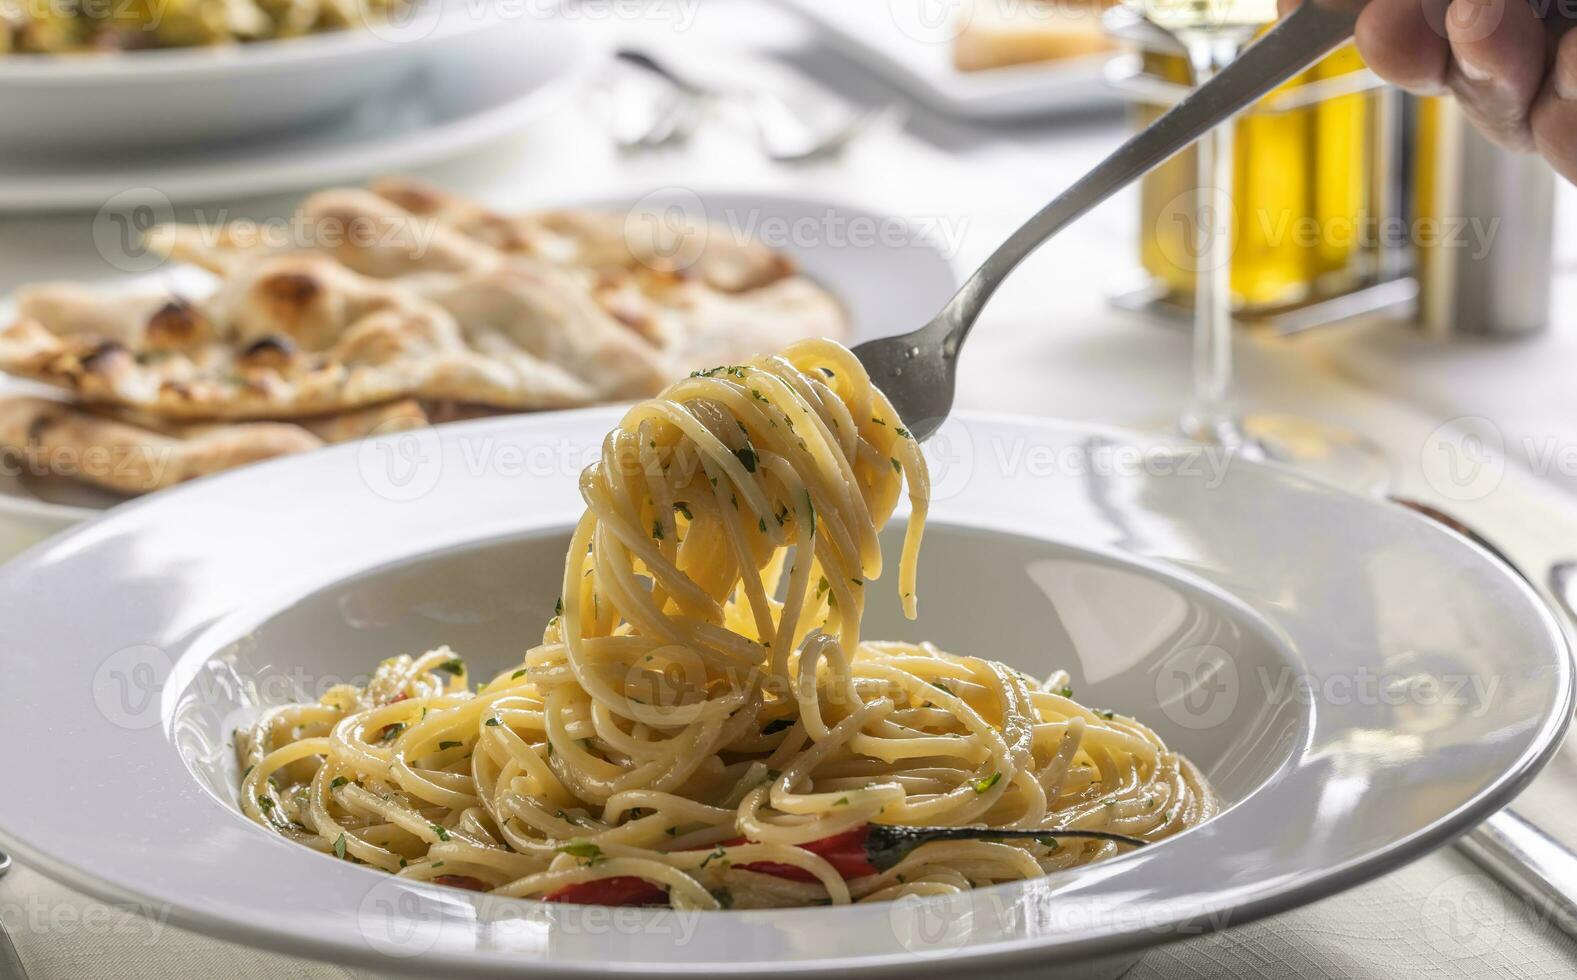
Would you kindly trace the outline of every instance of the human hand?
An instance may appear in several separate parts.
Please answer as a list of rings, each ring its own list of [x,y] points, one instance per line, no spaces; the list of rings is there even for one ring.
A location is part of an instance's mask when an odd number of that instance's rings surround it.
[[[1415,94],[1454,94],[1465,114],[1490,140],[1509,149],[1542,154],[1564,177],[1577,183],[1577,33],[1564,29],[1577,23],[1577,0],[1370,0],[1358,19],[1355,35],[1358,51],[1377,75]],[[1281,0],[1283,14],[1301,0]]]

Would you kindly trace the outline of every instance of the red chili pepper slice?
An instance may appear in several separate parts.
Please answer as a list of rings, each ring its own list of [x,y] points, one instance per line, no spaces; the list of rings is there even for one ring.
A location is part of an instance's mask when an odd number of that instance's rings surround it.
[[[543,897],[544,901],[577,904],[612,906],[668,905],[668,894],[666,890],[644,879],[633,876],[616,876],[566,886],[549,893]]]
[[[878,869],[871,863],[865,845],[870,833],[869,825],[863,825],[843,833],[805,843],[798,846],[825,859],[846,880],[877,873]],[[812,882],[817,880],[814,875],[800,867],[776,862],[753,862],[737,866],[743,869],[796,881]],[[730,846],[746,843],[746,839],[739,838],[725,843]]]
[[[608,906],[668,905],[668,891],[641,878],[632,876],[616,876],[563,887],[544,896],[543,901]],[[798,846],[825,859],[845,880],[876,874],[879,869],[872,863],[865,846],[870,834],[870,825],[863,825],[849,831]],[[778,862],[751,862],[737,866],[743,869],[795,881],[812,882],[819,880],[804,868]],[[742,837],[723,842],[725,847],[749,843]]]
[[[490,890],[484,881],[472,876],[460,875],[440,875],[431,879],[434,883],[451,887],[482,892]]]

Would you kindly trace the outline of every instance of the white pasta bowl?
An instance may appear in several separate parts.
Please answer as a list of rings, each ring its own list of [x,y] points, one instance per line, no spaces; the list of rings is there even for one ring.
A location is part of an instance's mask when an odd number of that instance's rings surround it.
[[[516,663],[553,611],[569,528],[581,511],[574,478],[619,416],[606,408],[447,426],[264,464],[135,502],[41,545],[0,569],[0,741],[28,749],[0,754],[0,846],[40,871],[94,896],[167,908],[171,922],[229,940],[396,973],[476,977],[811,975],[831,971],[886,975],[1061,967],[1060,975],[1115,976],[1144,946],[1246,922],[1358,884],[1436,848],[1506,803],[1551,755],[1573,709],[1572,665],[1562,631],[1533,591],[1480,549],[1405,510],[1331,489],[1286,470],[1076,425],[963,415],[927,444],[937,492],[921,561],[919,622],[899,617],[892,572],[872,585],[867,636],[932,640],[952,652],[996,658],[1037,675],[1068,668],[1080,701],[1134,715],[1203,767],[1227,806],[1213,821],[1112,861],[961,896],[836,908],[695,913],[550,905],[411,883],[312,852],[261,829],[238,813],[231,734],[263,705],[298,699],[366,673],[380,658],[448,643],[483,677]]]
[[[492,4],[429,0],[397,22],[301,37],[237,45],[87,54],[0,56],[0,145],[6,154],[32,155],[97,152],[150,152],[259,139],[304,126],[326,124],[372,96],[396,98],[426,58],[462,56],[466,38],[500,23]],[[531,37],[523,33],[522,57],[529,57]]]

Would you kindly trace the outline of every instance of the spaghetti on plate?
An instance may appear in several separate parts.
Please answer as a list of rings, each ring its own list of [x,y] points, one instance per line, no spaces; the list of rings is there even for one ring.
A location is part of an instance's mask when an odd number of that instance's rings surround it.
[[[1138,721],[1077,703],[1063,671],[1039,681],[994,660],[948,654],[929,645],[861,640],[866,591],[885,571],[878,536],[907,485],[911,512],[895,575],[906,616],[916,617],[916,568],[930,485],[917,444],[851,352],[830,341],[809,341],[744,364],[699,372],[629,410],[579,481],[587,509],[571,536],[558,611],[520,664],[473,688],[465,662],[447,648],[385,660],[365,687],[336,686],[318,703],[273,707],[239,738],[242,808],[255,822],[317,850],[408,878],[546,901],[704,909],[832,904],[938,894],[1037,876],[1115,855],[1123,844],[1050,833],[1101,830],[1155,842],[1211,817],[1217,803],[1199,772]],[[1045,830],[1043,838],[936,840],[895,846],[891,835],[905,826]]]

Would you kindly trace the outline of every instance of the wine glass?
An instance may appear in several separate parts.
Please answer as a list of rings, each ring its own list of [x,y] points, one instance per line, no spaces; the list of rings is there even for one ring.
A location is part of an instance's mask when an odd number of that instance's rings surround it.
[[[1310,471],[1329,481],[1361,492],[1382,493],[1389,480],[1388,462],[1378,446],[1352,430],[1295,416],[1239,412],[1233,394],[1231,259],[1233,247],[1234,122],[1217,127],[1196,145],[1198,187],[1192,202],[1196,285],[1193,310],[1193,394],[1181,417],[1167,424],[1192,439],[1253,458],[1285,462]],[[1235,58],[1276,15],[1275,0],[1132,0],[1130,6],[1150,24],[1169,35],[1185,52],[1195,85],[1202,84]]]

